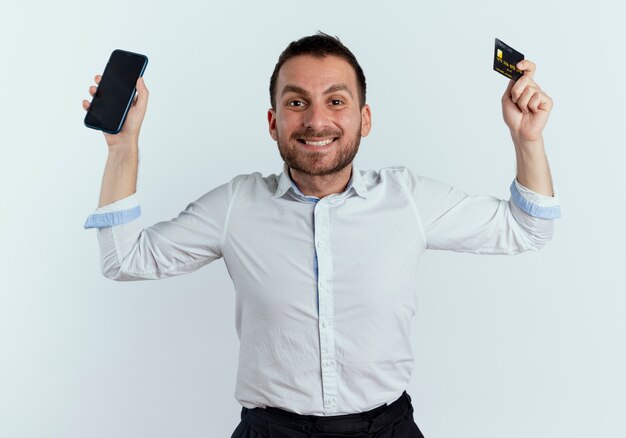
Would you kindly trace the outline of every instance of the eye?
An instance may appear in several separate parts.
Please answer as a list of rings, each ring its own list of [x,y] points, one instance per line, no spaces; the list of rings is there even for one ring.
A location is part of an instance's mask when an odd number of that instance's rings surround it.
[[[296,107],[300,107],[304,106],[304,102],[299,100],[292,100],[288,102],[288,106]]]
[[[342,100],[338,99],[332,99],[331,101],[332,105],[342,105],[344,102]]]

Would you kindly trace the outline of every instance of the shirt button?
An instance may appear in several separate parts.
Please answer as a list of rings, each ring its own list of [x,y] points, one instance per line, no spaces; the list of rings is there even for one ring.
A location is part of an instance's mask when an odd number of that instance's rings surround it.
[[[322,322],[322,327],[325,328],[326,328],[327,325],[326,322]]]
[[[318,248],[323,248],[325,246],[325,242],[321,240],[317,243]]]

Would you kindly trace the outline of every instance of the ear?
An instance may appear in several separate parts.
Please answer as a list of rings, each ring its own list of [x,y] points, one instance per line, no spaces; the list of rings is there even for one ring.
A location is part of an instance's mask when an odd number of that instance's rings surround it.
[[[368,104],[365,104],[361,110],[361,136],[366,137],[369,133],[371,129],[371,110]]]
[[[274,141],[277,141],[276,119],[276,111],[272,108],[271,107],[268,111],[267,115],[269,127],[269,132]]]

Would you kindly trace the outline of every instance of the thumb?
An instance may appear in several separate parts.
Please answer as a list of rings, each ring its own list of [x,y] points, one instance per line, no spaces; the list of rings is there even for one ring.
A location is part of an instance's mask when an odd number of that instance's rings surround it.
[[[136,84],[137,94],[136,98],[137,100],[137,104],[141,109],[145,110],[147,107],[149,92],[142,77],[139,77]]]

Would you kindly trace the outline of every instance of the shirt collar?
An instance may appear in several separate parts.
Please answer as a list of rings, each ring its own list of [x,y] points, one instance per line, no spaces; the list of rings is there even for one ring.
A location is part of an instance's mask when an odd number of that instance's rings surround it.
[[[313,200],[318,199],[312,196],[303,195],[289,176],[289,168],[287,164],[283,162],[283,170],[279,177],[278,185],[273,198],[282,197],[288,191],[291,189],[294,193],[300,197],[304,197]],[[352,188],[356,193],[356,194],[364,198],[368,196],[367,188],[359,171],[354,163],[352,163],[352,169],[350,181],[344,193],[349,192]]]

